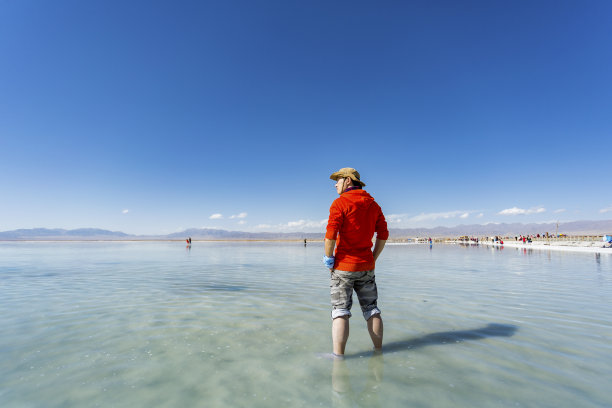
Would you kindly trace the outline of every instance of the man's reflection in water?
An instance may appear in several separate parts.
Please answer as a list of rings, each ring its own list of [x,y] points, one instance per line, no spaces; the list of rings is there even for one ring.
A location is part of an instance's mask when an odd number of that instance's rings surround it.
[[[367,372],[353,369],[350,373],[345,359],[337,359],[333,361],[332,376],[332,383],[333,395],[332,399],[334,407],[376,407],[381,406],[378,395],[379,389],[383,376],[383,357],[382,353],[375,353],[370,358],[368,362]],[[357,377],[363,375],[367,376],[365,385],[361,391],[356,391],[351,388],[350,375]]]

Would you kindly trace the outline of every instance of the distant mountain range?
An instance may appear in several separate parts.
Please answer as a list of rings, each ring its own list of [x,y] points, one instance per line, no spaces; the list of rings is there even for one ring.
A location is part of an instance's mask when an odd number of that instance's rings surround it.
[[[0,240],[115,240],[128,239],[133,236],[122,232],[110,231],[101,229],[89,228],[76,229],[72,230],[58,229],[35,228],[33,229],[21,229],[10,231],[0,232]]]
[[[189,229],[181,232],[165,235],[130,235],[122,232],[91,228],[77,229],[72,230],[36,228],[0,232],[0,240],[8,241],[43,240],[61,241],[82,240],[90,241],[103,240],[181,240],[190,237],[195,240],[300,240],[304,239],[317,240],[323,239],[325,232],[315,233],[296,232],[286,233],[262,232],[258,233],[212,229]],[[390,238],[431,237],[487,236],[495,235],[506,236],[538,234],[548,234],[562,233],[570,235],[600,235],[612,233],[612,219],[601,221],[578,221],[559,223],[558,230],[556,223],[534,224],[526,224],[516,223],[508,224],[462,225],[454,227],[419,228],[409,229],[390,229]]]
[[[45,240],[58,241],[72,241],[76,240],[93,241],[100,240],[104,241],[121,240],[183,240],[189,237],[198,240],[271,240],[322,239],[325,233],[304,233],[300,232],[290,233],[272,233],[268,232],[254,233],[238,231],[230,231],[218,229],[190,229],[180,232],[164,235],[134,235],[121,232],[90,228],[72,230],[37,228],[33,229],[21,229],[10,231],[0,232],[0,240],[22,241],[27,240],[41,241]]]

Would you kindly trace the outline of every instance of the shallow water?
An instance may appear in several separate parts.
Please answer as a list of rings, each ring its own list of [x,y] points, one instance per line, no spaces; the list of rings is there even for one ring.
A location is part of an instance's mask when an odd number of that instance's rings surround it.
[[[346,359],[340,363],[318,357],[331,349],[328,273],[321,263],[322,244],[278,243],[194,243],[190,251],[182,243],[4,243],[0,243],[0,401],[2,407],[156,406],[257,407],[283,406],[485,407],[612,407],[609,378],[612,373],[612,256],[449,245],[388,245],[377,265],[377,280],[385,327],[385,353],[372,357],[370,340],[360,314],[354,312]]]

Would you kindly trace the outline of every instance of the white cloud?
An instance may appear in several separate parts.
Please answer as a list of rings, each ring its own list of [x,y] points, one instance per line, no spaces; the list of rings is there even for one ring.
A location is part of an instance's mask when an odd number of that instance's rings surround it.
[[[128,214],[129,212],[129,210],[127,209],[125,209],[121,212],[124,214]]]
[[[527,210],[514,207],[513,208],[505,209],[499,212],[498,214],[501,215],[512,215],[525,214]]]
[[[603,213],[612,212],[612,206],[605,208],[599,210],[600,213]]]
[[[274,225],[266,224],[260,224],[254,227],[259,230],[264,230],[272,232],[290,231],[311,230],[315,230],[320,231],[324,228],[327,223],[328,219],[325,219],[318,221],[300,219],[296,221],[291,221],[284,223]]]
[[[385,216],[387,223],[391,224],[396,223],[401,223],[403,218],[407,215],[405,214],[390,214]]]
[[[296,221],[291,221],[286,224],[286,227],[291,228],[310,228],[319,227],[325,225],[327,221],[327,219],[319,221],[300,220]]]
[[[553,212],[555,213],[562,213],[566,211],[566,209],[558,209]]]
[[[242,212],[242,213],[235,215],[230,216],[229,218],[232,219],[241,219],[246,218],[248,214],[246,212]]]
[[[245,220],[241,220],[237,223],[240,225],[242,225],[246,224],[246,221]]]
[[[473,210],[456,210],[454,211],[450,211],[426,213],[422,213],[417,215],[409,214],[384,214],[390,228],[395,228],[433,227],[436,226],[454,222],[456,223],[460,221],[463,222],[477,213]],[[476,215],[477,219],[485,215],[480,212],[480,215]]]
[[[484,215],[484,213],[480,213],[475,217],[480,218],[482,218]]]
[[[431,224],[436,221],[441,220],[450,220],[459,218],[463,220],[469,218],[471,214],[476,212],[472,210],[457,210],[453,211],[428,213],[422,213],[415,216],[411,216],[408,214],[391,214],[385,215],[388,224],[398,227],[400,223],[405,226],[413,226],[416,224],[424,225]]]
[[[535,207],[528,209],[524,209],[516,207],[511,207],[513,208],[504,209],[497,214],[502,215],[528,215],[533,214],[542,213],[546,211],[546,209],[542,207]]]
[[[216,214],[212,214],[209,218],[210,219],[223,219],[223,215],[219,213],[214,213]]]
[[[450,212],[426,213],[422,213],[416,216],[409,218],[408,221],[413,222],[433,221],[441,219],[449,219],[464,215],[467,213],[464,211],[448,211]]]

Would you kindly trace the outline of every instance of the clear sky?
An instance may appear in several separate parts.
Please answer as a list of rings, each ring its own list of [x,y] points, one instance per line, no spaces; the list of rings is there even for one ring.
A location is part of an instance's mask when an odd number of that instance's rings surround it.
[[[612,219],[612,1],[341,1],[229,1],[1,0],[0,5],[0,231],[32,227],[67,228],[95,227],[138,234],[160,234],[201,227],[251,231],[323,231],[331,202],[338,196],[328,175],[341,167],[356,167],[388,218],[390,227],[426,227],[495,222],[535,222]]]

